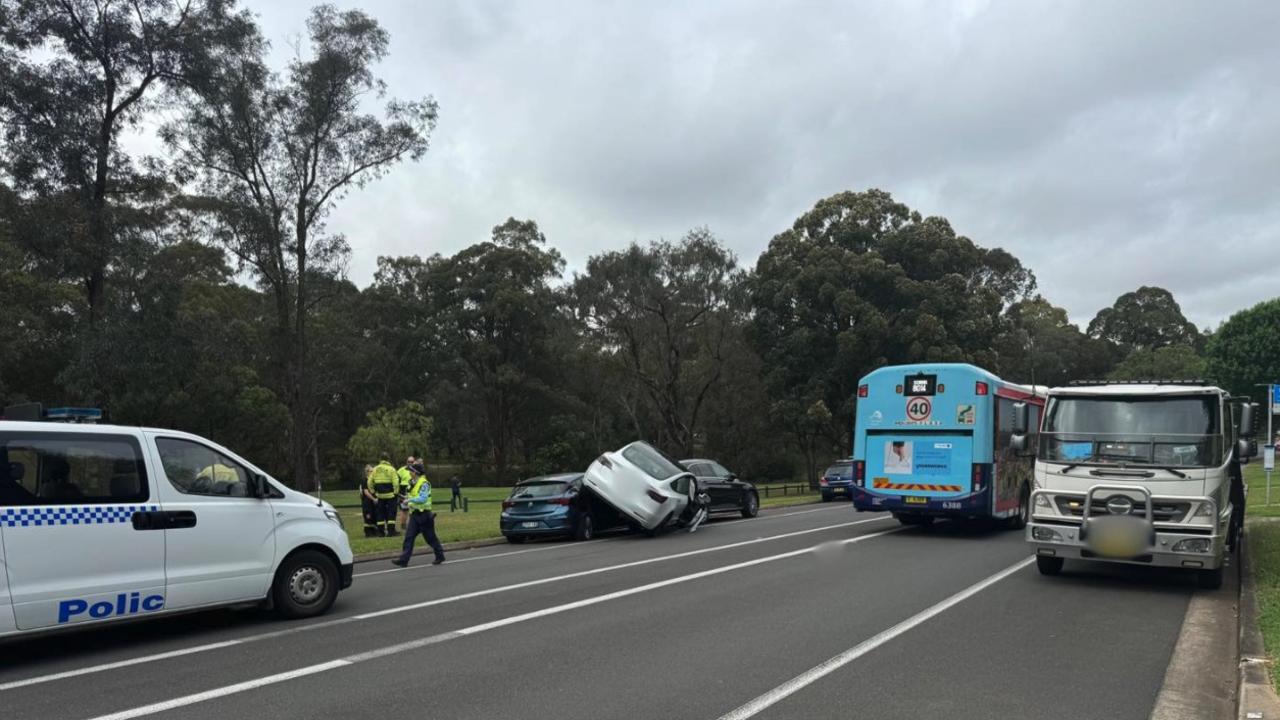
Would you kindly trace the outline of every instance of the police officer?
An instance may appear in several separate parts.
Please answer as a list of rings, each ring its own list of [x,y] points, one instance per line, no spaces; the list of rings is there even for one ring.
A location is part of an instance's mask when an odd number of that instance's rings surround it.
[[[436,534],[434,526],[435,514],[432,509],[431,486],[420,464],[414,467],[416,477],[408,497],[410,517],[403,544],[402,555],[391,563],[400,567],[407,566],[412,555],[414,543],[418,535],[422,534],[435,555],[433,564],[438,565],[445,561],[444,550]]]
[[[411,469],[417,461],[411,454],[407,459],[405,465],[397,469],[398,481],[397,493],[398,497],[398,524],[402,532],[406,530],[408,519],[408,509],[406,498],[412,486],[414,480]]]
[[[360,489],[361,504],[364,534],[365,537],[373,537],[377,535],[376,503],[376,499],[369,487],[370,480],[374,469],[373,465],[366,465],[364,469],[365,480]]]
[[[398,480],[398,476],[395,469],[389,462],[389,454],[383,453],[378,465],[374,467],[368,479],[367,488],[374,497],[375,501],[375,518],[378,536],[395,536],[399,534],[395,527],[395,512]]]

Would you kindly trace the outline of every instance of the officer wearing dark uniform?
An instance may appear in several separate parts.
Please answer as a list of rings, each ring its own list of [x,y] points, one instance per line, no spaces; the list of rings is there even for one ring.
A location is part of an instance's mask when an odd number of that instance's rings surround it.
[[[414,543],[418,535],[422,534],[433,551],[435,558],[433,564],[442,564],[445,560],[444,551],[434,529],[435,514],[432,510],[431,486],[424,473],[421,464],[413,468],[417,476],[407,499],[410,511],[410,518],[403,545],[401,556],[391,563],[402,568],[407,566],[412,555]]]
[[[395,536],[399,534],[396,530],[395,523],[398,476],[396,471],[389,461],[389,455],[383,454],[379,464],[373,468],[366,487],[374,497],[376,505],[375,518],[378,536]]]

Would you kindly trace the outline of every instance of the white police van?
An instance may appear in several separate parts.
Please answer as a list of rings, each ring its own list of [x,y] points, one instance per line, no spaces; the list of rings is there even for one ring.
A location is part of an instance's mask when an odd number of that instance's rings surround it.
[[[263,603],[292,618],[324,613],[352,579],[353,555],[337,512],[329,505],[278,484],[255,466],[215,443],[184,432],[132,427],[0,420],[0,637],[221,606]]]

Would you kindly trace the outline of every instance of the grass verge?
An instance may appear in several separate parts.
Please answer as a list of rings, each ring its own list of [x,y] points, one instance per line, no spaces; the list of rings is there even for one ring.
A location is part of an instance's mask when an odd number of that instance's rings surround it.
[[[1280,656],[1280,522],[1255,522],[1248,525],[1248,546],[1254,573],[1259,611],[1259,623],[1268,655],[1273,658]],[[1280,667],[1273,663],[1269,668],[1273,687],[1280,689]]]

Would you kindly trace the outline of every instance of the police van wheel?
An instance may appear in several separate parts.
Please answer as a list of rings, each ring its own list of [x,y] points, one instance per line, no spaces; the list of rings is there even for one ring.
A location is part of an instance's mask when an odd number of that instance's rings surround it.
[[[1049,576],[1058,575],[1063,568],[1064,563],[1064,559],[1060,557],[1042,556],[1037,555],[1036,560],[1037,568],[1040,574]]]
[[[338,590],[338,572],[332,560],[321,552],[304,550],[288,557],[278,570],[273,587],[273,598],[276,611],[289,618],[307,618],[323,613],[334,603]]]

